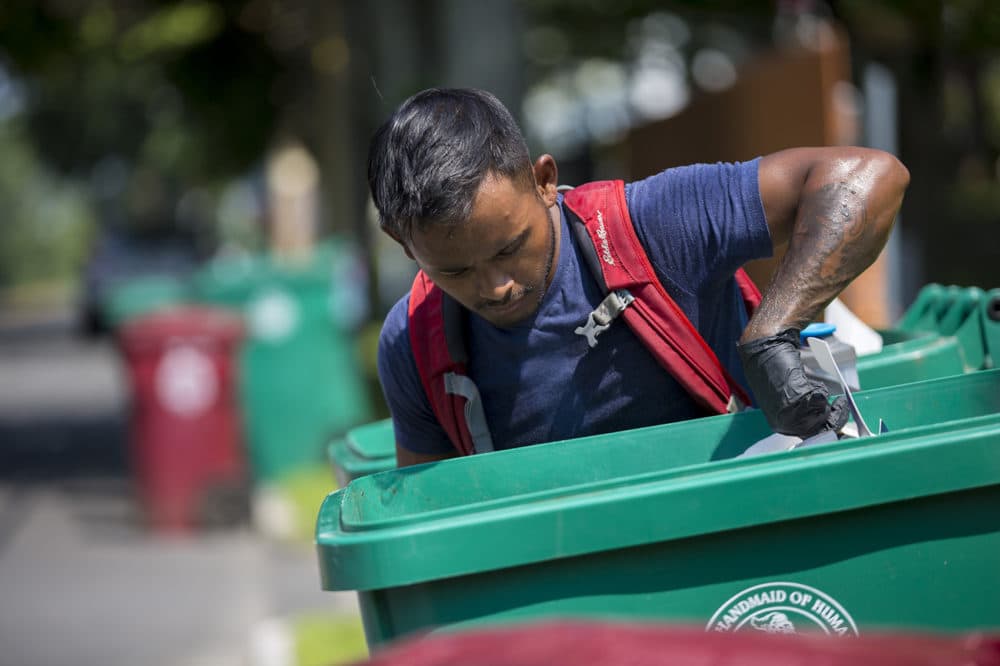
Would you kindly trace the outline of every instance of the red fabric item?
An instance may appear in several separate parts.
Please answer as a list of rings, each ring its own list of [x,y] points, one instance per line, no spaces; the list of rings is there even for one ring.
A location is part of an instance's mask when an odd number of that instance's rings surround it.
[[[475,451],[470,431],[465,420],[464,407],[464,398],[446,393],[443,377],[449,372],[466,375],[465,365],[452,359],[447,348],[442,307],[444,295],[423,272],[419,270],[411,288],[408,312],[410,341],[418,373],[435,416],[460,454],[471,455]]]
[[[629,289],[636,301],[622,313],[622,317],[663,367],[674,376],[693,398],[710,413],[722,414],[727,412],[731,395],[735,395],[746,405],[751,404],[748,395],[727,373],[712,350],[662,286],[635,232],[628,213],[623,181],[598,181],[575,188],[564,195],[564,202],[584,223],[595,246],[608,290]],[[745,274],[738,278],[742,294],[750,297],[752,308],[759,304],[759,293]]]
[[[734,275],[736,280],[749,315],[752,316],[761,303],[762,295],[757,286],[742,267]]]
[[[1000,664],[1000,637],[977,634],[954,636],[923,634],[883,634],[858,637],[838,637],[821,634],[777,635],[762,633],[728,633],[706,632],[702,628],[655,625],[585,622],[554,622],[412,638],[375,652],[369,660],[360,663],[370,666],[782,666],[993,666]]]

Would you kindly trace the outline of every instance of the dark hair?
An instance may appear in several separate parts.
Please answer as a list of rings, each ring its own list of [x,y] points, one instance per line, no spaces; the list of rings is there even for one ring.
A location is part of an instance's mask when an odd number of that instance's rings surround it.
[[[472,89],[427,89],[407,99],[378,130],[372,139],[368,160],[368,182],[382,229],[404,242],[410,239],[414,224],[464,222],[470,215],[474,197],[483,178],[490,173],[505,176],[529,186],[533,181],[531,164],[525,140],[514,118],[498,99],[488,92]]]

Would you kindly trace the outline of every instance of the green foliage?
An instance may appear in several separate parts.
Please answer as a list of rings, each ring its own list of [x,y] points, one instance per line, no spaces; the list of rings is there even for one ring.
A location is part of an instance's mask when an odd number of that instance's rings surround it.
[[[984,105],[986,109],[984,114],[986,126],[985,130],[988,134],[992,144],[1000,147],[1000,57],[987,64],[982,73],[980,83],[983,91]]]
[[[293,622],[293,633],[295,645],[295,662],[297,666],[334,666],[360,660],[368,656],[367,647],[360,618],[354,615],[316,614],[300,616]]]
[[[112,154],[132,165],[144,165],[180,182],[203,182],[207,179],[221,179],[243,172],[259,158],[271,136],[277,109],[269,94],[280,67],[263,34],[243,28],[237,20],[248,2],[222,4],[205,0],[184,0],[177,2],[92,3],[10,2],[0,7],[0,54],[28,84],[31,95],[25,111],[29,127],[42,159],[67,173],[86,176],[95,163]]]
[[[1000,5],[991,0],[841,0],[835,4],[838,11],[854,33],[866,41],[868,46],[880,52],[892,52],[900,49],[913,50],[924,48],[947,48],[958,54],[970,55],[997,48],[1000,43]]]
[[[276,490],[290,505],[292,523],[290,533],[293,539],[305,543],[312,543],[318,513],[321,504],[328,494],[337,489],[337,483],[329,464],[324,463],[297,469],[276,483]]]
[[[4,212],[4,220],[0,227],[0,289],[32,283],[58,283],[72,280],[80,267],[93,229],[93,221],[87,201],[79,189],[49,174],[38,161],[25,136],[14,123],[0,123],[0,207]]]
[[[170,51],[181,51],[206,42],[217,36],[224,27],[224,15],[219,7],[209,2],[183,2],[183,3],[159,9],[131,27],[121,37],[119,48],[122,59],[126,61],[136,61]]]
[[[727,0],[674,0],[666,2],[659,0],[591,0],[584,2],[573,0],[521,0],[521,4],[535,26],[546,27],[559,33],[558,39],[568,41],[567,55],[584,58],[589,57],[620,58],[629,41],[629,32],[635,21],[656,13],[670,12],[686,17],[695,25],[707,23],[730,23],[748,30],[759,25],[768,25],[774,14],[773,0],[756,0],[745,2],[734,2]]]

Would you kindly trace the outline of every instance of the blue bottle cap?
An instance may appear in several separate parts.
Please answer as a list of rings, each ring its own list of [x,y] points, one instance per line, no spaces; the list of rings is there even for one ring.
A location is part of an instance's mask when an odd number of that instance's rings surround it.
[[[800,331],[800,343],[805,344],[808,337],[826,338],[833,334],[836,330],[836,326],[831,323],[815,322],[810,324]]]

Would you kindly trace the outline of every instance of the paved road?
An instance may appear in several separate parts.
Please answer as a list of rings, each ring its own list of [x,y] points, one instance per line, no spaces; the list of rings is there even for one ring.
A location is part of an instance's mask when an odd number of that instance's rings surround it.
[[[253,646],[265,621],[311,610],[356,613],[354,597],[321,592],[312,548],[268,541],[245,527],[187,539],[155,537],[143,529],[137,515],[124,460],[126,397],[117,356],[107,341],[83,341],[73,335],[70,317],[65,312],[29,313],[0,312],[0,663],[21,666],[145,664],[149,666],[253,664]]]

